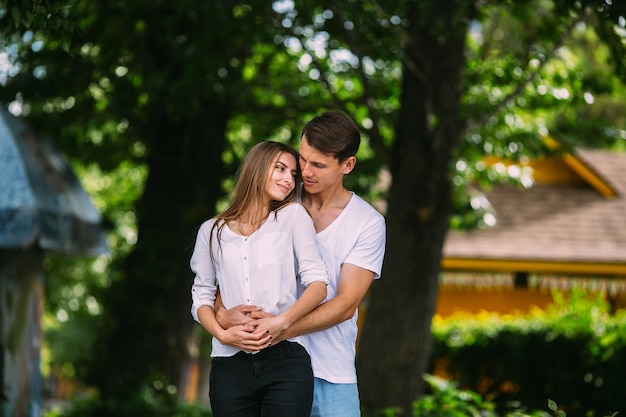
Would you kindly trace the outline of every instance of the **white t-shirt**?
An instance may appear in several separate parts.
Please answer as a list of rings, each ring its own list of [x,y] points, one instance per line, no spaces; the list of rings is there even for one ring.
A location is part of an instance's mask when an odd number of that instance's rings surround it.
[[[226,225],[221,231],[221,248],[214,233],[212,248],[215,261],[215,268],[209,253],[210,230],[216,219],[210,219],[202,224],[197,235],[195,247],[190,262],[191,269],[195,274],[192,290],[192,304],[191,313],[198,323],[197,309],[204,305],[214,306],[218,284],[223,304],[228,309],[243,304],[262,306],[264,311],[277,315],[285,311],[296,301],[298,294],[298,283],[304,286],[317,281],[328,283],[329,277],[316,243],[315,231],[312,219],[301,204],[295,202],[278,211],[276,217],[272,211],[261,227],[248,237],[237,234]],[[213,338],[212,357],[231,356],[240,351],[235,347],[220,344],[217,338]],[[307,337],[298,337],[289,340],[298,342],[308,349]]]
[[[327,290],[327,300],[336,296],[342,264],[347,263],[374,272],[374,280],[380,277],[384,257],[386,238],[386,227],[384,217],[363,199],[353,193],[351,200],[336,219],[327,227],[317,235],[317,242],[330,275],[330,280]],[[352,318],[325,330],[309,334],[310,351],[314,376],[335,383],[357,383],[357,377],[355,363],[358,309]]]

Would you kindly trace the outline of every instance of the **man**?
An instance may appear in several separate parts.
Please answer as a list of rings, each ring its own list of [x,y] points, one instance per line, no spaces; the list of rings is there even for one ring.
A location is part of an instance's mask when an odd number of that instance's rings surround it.
[[[290,325],[273,343],[303,334],[309,334],[310,352],[315,380],[314,397],[311,417],[360,417],[360,406],[355,365],[358,307],[365,296],[373,280],[380,278],[386,241],[386,229],[384,217],[360,197],[345,188],[343,178],[355,168],[357,152],[360,144],[360,134],[357,126],[351,118],[339,111],[328,111],[314,118],[306,124],[302,131],[299,161],[303,177],[303,190],[301,202],[313,218],[319,248],[330,274],[327,300],[302,319]],[[254,306],[239,306],[230,310],[218,309],[218,319],[225,328],[237,325],[254,326],[254,318],[264,315]],[[265,341],[251,331],[246,341],[242,341],[241,347],[257,347],[254,340]]]

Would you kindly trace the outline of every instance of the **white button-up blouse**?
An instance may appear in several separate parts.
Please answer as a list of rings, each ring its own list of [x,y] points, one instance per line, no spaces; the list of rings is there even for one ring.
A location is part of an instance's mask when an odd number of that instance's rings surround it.
[[[297,286],[298,280],[305,286],[312,282],[321,281],[328,284],[329,276],[316,244],[316,234],[312,219],[300,203],[292,203],[275,213],[271,212],[262,226],[249,236],[238,235],[227,226],[222,228],[220,245],[215,235],[210,236],[210,231],[215,219],[211,219],[203,223],[198,232],[190,264],[195,276],[192,288],[192,305],[191,312],[194,319],[199,322],[197,312],[200,307],[206,305],[213,307],[218,286],[224,306],[228,309],[243,304],[262,306],[264,311],[278,315],[290,307],[297,299]],[[212,356],[231,356],[240,351],[234,347],[223,345],[213,337]],[[302,337],[292,339],[308,347],[308,342]],[[209,241],[212,237],[213,262],[209,253]]]

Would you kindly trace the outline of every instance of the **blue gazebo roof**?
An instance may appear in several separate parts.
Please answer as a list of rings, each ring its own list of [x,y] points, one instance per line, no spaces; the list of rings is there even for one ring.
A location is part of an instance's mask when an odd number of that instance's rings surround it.
[[[101,217],[66,160],[50,141],[37,134],[19,118],[0,108],[0,249],[25,248],[38,244],[42,249],[68,254],[85,255],[96,255],[108,253],[105,232],[101,225]]]

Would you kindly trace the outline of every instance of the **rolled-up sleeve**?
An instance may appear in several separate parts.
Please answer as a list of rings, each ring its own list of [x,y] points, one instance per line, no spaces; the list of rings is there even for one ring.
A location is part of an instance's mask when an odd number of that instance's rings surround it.
[[[301,282],[305,287],[311,283],[320,281],[329,284],[329,275],[317,245],[316,237],[316,233],[312,219],[306,210],[301,204],[297,203],[294,228],[293,245],[297,266],[297,272]]]
[[[197,312],[200,307],[207,305],[213,308],[217,291],[217,286],[216,275],[213,263],[211,259],[209,242],[210,238],[210,232],[213,221],[208,221],[201,226],[198,232],[194,249],[190,262],[190,266],[195,275],[191,291],[192,301],[191,313],[194,319],[199,322]]]

